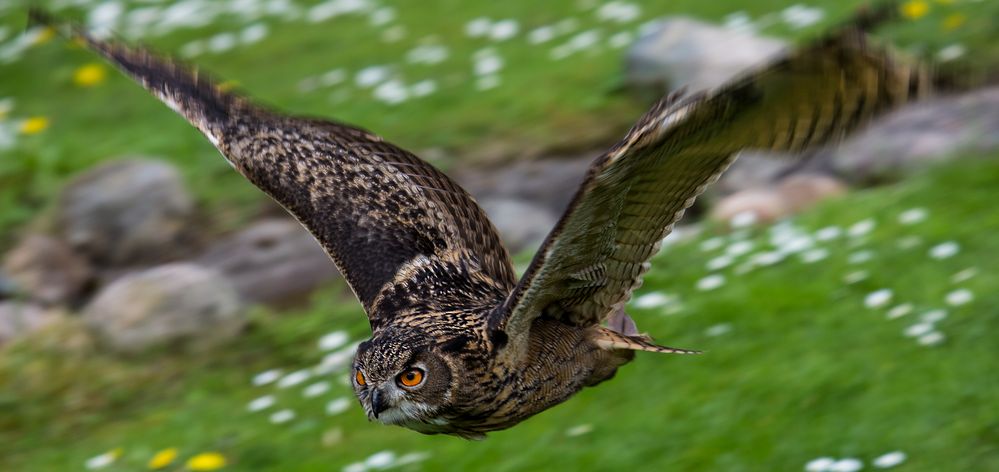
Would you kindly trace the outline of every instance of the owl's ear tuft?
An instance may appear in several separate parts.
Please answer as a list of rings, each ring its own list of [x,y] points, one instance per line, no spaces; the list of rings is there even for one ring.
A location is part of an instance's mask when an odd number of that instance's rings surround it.
[[[495,329],[490,331],[489,337],[494,349],[501,349],[507,345],[508,341],[508,336],[503,330]]]

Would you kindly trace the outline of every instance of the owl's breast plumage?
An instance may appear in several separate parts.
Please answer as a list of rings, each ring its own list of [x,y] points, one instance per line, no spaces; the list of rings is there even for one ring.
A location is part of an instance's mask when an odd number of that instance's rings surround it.
[[[548,408],[567,400],[584,387],[595,385],[612,377],[617,368],[633,358],[633,352],[601,349],[592,339],[591,329],[571,326],[549,318],[537,318],[532,327],[527,352],[515,359],[490,353],[486,355],[471,355],[467,362],[469,381],[461,385],[460,395],[451,414],[441,417],[447,420],[447,429],[463,432],[462,437],[474,432],[478,434],[508,428]]]

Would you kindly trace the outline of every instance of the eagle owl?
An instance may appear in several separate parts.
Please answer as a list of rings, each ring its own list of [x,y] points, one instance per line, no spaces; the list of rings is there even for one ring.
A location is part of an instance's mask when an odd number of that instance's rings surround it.
[[[120,42],[95,38],[70,24],[60,28],[108,60],[199,129],[238,172],[278,202],[315,236],[344,276],[368,315],[373,337],[359,345],[350,375],[354,390],[369,419],[430,434],[443,433],[474,439],[511,426],[611,377],[639,351],[686,354],[694,351],[659,346],[637,329],[622,307],[640,282],[661,242],[695,199],[745,149],[793,151],[836,140],[880,112],[921,94],[927,81],[920,68],[899,63],[888,51],[870,44],[859,27],[846,27],[709,93],[668,95],[653,106],[619,142],[594,161],[570,204],[519,280],[492,224],[470,195],[433,166],[364,129],[328,120],[285,115],[262,107],[181,63]],[[36,10],[34,20],[52,25],[52,18]]]

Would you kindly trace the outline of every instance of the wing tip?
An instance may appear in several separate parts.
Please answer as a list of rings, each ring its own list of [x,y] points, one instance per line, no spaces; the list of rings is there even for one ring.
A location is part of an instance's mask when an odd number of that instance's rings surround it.
[[[134,47],[113,38],[105,40],[89,34],[85,28],[70,20],[64,20],[41,7],[31,6],[28,12],[28,26],[40,26],[52,28],[59,34],[67,39],[79,41],[86,47],[107,60],[197,127],[216,144],[220,137],[218,129],[227,122],[230,114],[234,109],[247,106],[247,101],[236,91],[221,87],[213,77],[171,56],[158,54],[146,47]]]

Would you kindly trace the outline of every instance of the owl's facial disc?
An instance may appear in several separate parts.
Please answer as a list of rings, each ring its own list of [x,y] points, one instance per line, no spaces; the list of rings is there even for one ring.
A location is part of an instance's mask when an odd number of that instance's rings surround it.
[[[440,354],[428,347],[415,347],[411,344],[376,338],[359,346],[352,375],[355,392],[370,420],[388,424],[395,424],[417,429],[426,424],[439,424],[438,415],[451,401],[451,366]]]
[[[374,418],[386,423],[399,422],[394,421],[398,415],[389,410],[397,409],[400,413],[418,407],[412,413],[424,412],[430,408],[425,405],[419,405],[412,399],[408,398],[410,392],[419,389],[424,385],[428,375],[426,365],[422,363],[417,363],[404,369],[394,376],[394,380],[386,380],[372,390],[370,396],[370,411]]]

